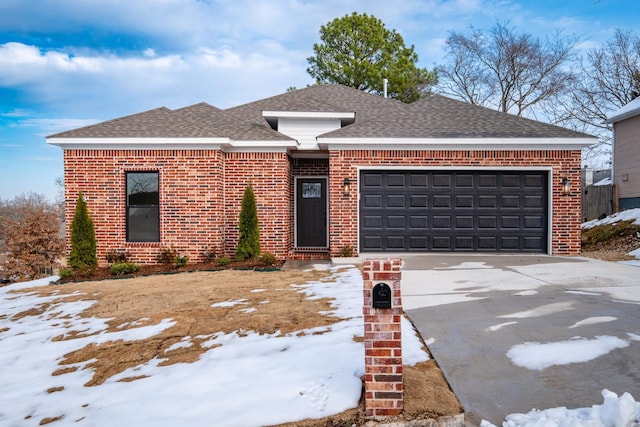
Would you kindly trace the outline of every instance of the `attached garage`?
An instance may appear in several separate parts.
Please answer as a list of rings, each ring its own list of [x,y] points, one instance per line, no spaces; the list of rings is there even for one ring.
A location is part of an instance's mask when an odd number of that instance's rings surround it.
[[[361,252],[513,252],[546,253],[548,249],[549,209],[549,172],[545,170],[404,170],[360,170],[359,232]]]

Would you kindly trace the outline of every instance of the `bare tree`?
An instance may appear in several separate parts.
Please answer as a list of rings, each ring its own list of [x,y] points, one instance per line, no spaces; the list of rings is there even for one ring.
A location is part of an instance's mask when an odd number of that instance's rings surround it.
[[[526,33],[519,34],[506,24],[498,23],[487,32],[472,27],[469,35],[451,31],[445,45],[446,63],[438,68],[440,78],[439,91],[474,104],[486,106],[521,116],[526,113],[535,116],[534,108],[563,95],[571,85],[574,76],[565,66],[573,59],[575,46],[578,40],[574,38],[563,38],[558,34],[542,41]]]
[[[59,234],[59,223],[57,206],[46,202],[43,196],[32,193],[19,196],[13,200],[3,203],[0,212],[0,231],[3,242],[2,249],[3,255],[0,265],[0,274],[2,279],[21,280],[29,280],[51,274],[64,250],[64,243]]]
[[[600,141],[599,145],[587,150],[586,158],[600,156],[611,151],[612,126],[606,122],[608,116],[637,97],[640,93],[640,36],[627,31],[617,29],[612,38],[599,48],[589,50],[579,63],[579,75],[568,99],[557,105],[555,111],[555,120],[564,125],[588,132],[598,136]]]

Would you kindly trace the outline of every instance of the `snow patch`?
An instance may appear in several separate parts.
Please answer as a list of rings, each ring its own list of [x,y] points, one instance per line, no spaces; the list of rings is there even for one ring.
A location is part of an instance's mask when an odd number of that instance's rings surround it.
[[[588,339],[580,337],[575,337],[569,340],[556,342],[547,343],[529,342],[512,347],[506,354],[514,364],[532,370],[542,370],[551,366],[585,362],[595,359],[617,349],[629,346],[629,342],[618,337],[606,336],[597,336],[593,339]]]
[[[507,416],[502,426],[507,427],[628,427],[637,426],[640,419],[640,403],[636,402],[630,393],[624,393],[621,397],[606,389],[602,391],[603,405],[594,405],[590,408],[569,409],[562,407],[553,408],[542,411],[535,409],[526,414],[512,414]],[[497,427],[483,419],[480,425],[482,427]]]
[[[569,326],[569,330],[570,329],[582,326],[596,324],[609,322],[617,320],[617,318],[616,317],[608,316],[601,316],[599,317],[592,317],[579,321],[575,323],[571,326]]]

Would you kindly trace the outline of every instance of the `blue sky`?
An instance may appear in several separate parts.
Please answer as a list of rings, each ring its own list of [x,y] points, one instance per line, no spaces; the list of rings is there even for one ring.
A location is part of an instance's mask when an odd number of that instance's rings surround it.
[[[321,25],[353,11],[371,13],[404,36],[406,44],[413,44],[420,59],[419,65],[431,68],[443,60],[442,46],[450,30],[465,31],[472,25],[478,28],[490,28],[499,20],[541,38],[560,30],[566,36],[575,35],[581,37],[580,50],[597,47],[610,38],[616,28],[637,31],[640,14],[640,1],[628,0],[324,0],[1,0],[0,5],[0,199],[6,200],[25,192],[43,193],[52,200],[56,193],[55,179],[63,175],[61,148],[47,145],[44,137],[57,132],[162,106],[177,108],[203,101],[224,108],[284,92],[290,86],[303,87],[314,82],[305,70]]]

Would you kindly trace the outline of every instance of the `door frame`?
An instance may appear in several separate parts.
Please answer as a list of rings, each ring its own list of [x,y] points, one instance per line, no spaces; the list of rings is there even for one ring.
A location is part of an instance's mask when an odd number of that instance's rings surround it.
[[[329,239],[329,194],[330,196],[329,187],[329,180],[327,175],[314,175],[310,176],[294,176],[294,187],[293,191],[294,205],[293,217],[294,227],[294,249],[299,248],[297,240],[298,240],[298,222],[297,218],[298,204],[298,184],[299,180],[311,179],[324,180],[325,184],[326,200],[326,204],[325,208],[326,216],[325,226],[326,232],[326,246],[313,247],[313,248],[324,249],[328,249],[330,244]]]

